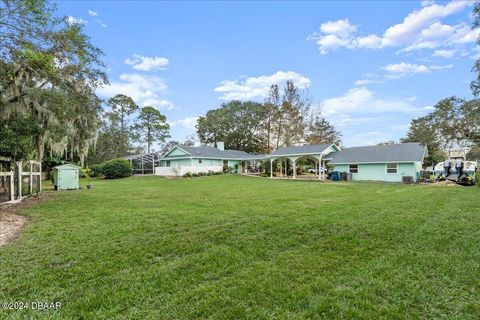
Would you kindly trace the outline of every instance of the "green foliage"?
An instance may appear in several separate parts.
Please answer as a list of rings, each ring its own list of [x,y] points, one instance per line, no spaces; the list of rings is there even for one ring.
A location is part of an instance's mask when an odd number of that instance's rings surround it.
[[[132,166],[128,160],[120,159],[115,159],[113,160],[107,161],[103,166],[103,175],[104,175],[106,179],[112,179],[123,178],[128,177],[132,175],[132,170],[133,170]]]
[[[186,178],[192,177],[192,173],[190,172],[188,172],[184,174],[183,177]]]
[[[307,125],[306,142],[309,144],[335,144],[339,145],[341,143],[342,135],[339,131],[337,131],[333,125],[329,122],[318,112],[312,114],[308,121]]]
[[[101,164],[93,164],[95,165],[91,165],[90,168],[91,172],[90,173],[90,177],[98,177],[102,175],[103,175],[103,165]]]
[[[470,87],[474,96],[477,97],[480,95],[480,59],[477,59],[474,64],[473,69],[476,73],[476,79],[474,80],[470,83]],[[475,2],[472,14],[473,20],[472,29],[478,29],[480,26],[480,2],[476,1]],[[480,40],[477,36],[477,46],[479,46],[480,44]]]
[[[470,160],[480,160],[480,144],[479,144],[472,146],[468,153],[467,154],[467,159]]]
[[[477,168],[475,175],[476,182],[478,187],[480,187],[480,162],[477,162],[477,165],[479,165]]]
[[[170,138],[169,131],[169,124],[166,123],[166,117],[162,114],[155,107],[147,106],[142,108],[134,126],[132,128],[136,141],[146,143],[147,145],[147,152],[150,153],[151,145],[155,142],[165,142],[166,138]]]
[[[12,120],[28,113],[34,117],[34,124],[38,129],[31,137],[37,157],[41,161],[45,152],[56,155],[64,155],[65,144],[68,144],[69,156],[70,160],[83,162],[90,146],[96,138],[100,101],[95,94],[96,87],[108,83],[106,75],[103,71],[104,65],[100,58],[103,52],[91,44],[89,38],[83,31],[81,25],[69,23],[64,19],[60,19],[55,16],[55,6],[47,1],[18,0],[18,1],[0,1],[0,89],[0,119]]]
[[[9,120],[2,120],[0,117],[0,156],[10,158],[15,161],[32,159],[35,151],[32,141],[32,136],[38,133],[39,128],[33,117],[28,115],[20,115]]]
[[[82,168],[79,170],[79,174],[80,178],[84,178],[92,176],[91,175],[91,169],[88,167],[84,168]]]
[[[401,139],[401,142],[419,142],[428,148],[429,155],[425,160],[425,165],[429,166],[433,163],[437,163],[445,160],[446,154],[443,150],[452,145],[458,145],[476,143],[480,143],[480,100],[474,100],[468,101],[455,97],[451,97],[440,101],[434,106],[434,110],[427,115],[412,120],[409,129],[405,138]]]
[[[219,109],[209,110],[205,116],[199,117],[197,125],[197,131],[201,143],[206,144],[224,141],[226,149],[241,150],[248,152],[261,152],[265,146],[265,138],[262,133],[262,123],[265,116],[265,110],[262,104],[250,101],[245,102],[237,101],[232,101],[221,105]]]
[[[309,97],[303,94],[302,89],[295,86],[293,82],[287,81],[282,92],[276,84],[270,88],[269,96],[263,104],[251,101],[232,101],[222,104],[220,108],[208,111],[206,115],[198,118],[196,127],[200,142],[204,144],[212,144],[223,140],[226,149],[240,150],[252,153],[268,153],[280,147],[302,144],[306,139],[312,143],[339,142],[341,138],[341,133],[335,130],[335,128],[318,113],[313,117],[308,116],[311,103]]]
[[[131,115],[139,109],[139,106],[134,102],[132,98],[123,94],[118,94],[108,99],[107,104],[111,109],[107,116],[108,116],[112,125],[119,127],[114,129],[117,131],[116,139],[116,143],[119,149],[118,152],[121,157],[129,153],[130,145],[130,141],[132,136],[132,132],[127,123],[127,117]]]

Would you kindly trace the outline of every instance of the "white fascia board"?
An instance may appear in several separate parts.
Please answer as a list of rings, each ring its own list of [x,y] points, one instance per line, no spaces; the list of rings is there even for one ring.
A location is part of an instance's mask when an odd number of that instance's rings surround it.
[[[360,162],[356,161],[346,162],[342,162],[336,163],[337,162],[332,162],[330,163],[336,165],[343,164],[341,165],[356,164],[375,164],[394,163],[410,163],[421,162],[421,160],[413,160],[409,161],[389,161],[371,162]]]
[[[181,150],[186,153],[186,154],[191,155],[191,153],[186,151],[187,150],[185,150],[178,146],[175,146],[173,147],[168,151],[164,154],[167,155],[173,151],[173,150],[177,148]],[[163,157],[165,157],[164,155]]]

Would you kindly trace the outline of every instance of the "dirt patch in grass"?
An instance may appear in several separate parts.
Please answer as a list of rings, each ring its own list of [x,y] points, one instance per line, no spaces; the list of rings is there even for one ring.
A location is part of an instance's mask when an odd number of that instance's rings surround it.
[[[0,247],[16,239],[19,235],[25,226],[29,219],[29,217],[24,215],[19,215],[17,212],[22,209],[29,207],[34,204],[43,201],[48,197],[45,193],[40,195],[31,197],[25,198],[22,202],[13,204],[6,204],[0,205]]]

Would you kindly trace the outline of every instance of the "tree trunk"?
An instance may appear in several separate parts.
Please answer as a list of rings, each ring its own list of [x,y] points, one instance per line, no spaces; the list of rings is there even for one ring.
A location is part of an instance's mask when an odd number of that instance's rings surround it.
[[[41,135],[37,135],[35,138],[36,149],[37,153],[37,160],[40,162],[42,162],[44,155],[44,143],[43,136]]]
[[[150,153],[151,143],[151,130],[149,126],[147,128],[147,147],[148,153]]]

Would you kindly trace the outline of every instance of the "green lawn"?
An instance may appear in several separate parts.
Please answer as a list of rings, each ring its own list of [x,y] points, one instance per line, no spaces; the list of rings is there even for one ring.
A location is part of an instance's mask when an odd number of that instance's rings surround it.
[[[33,217],[17,241],[0,249],[0,301],[61,301],[62,308],[55,311],[0,311],[0,318],[30,317],[64,319],[191,319],[195,318],[236,319],[342,318],[347,319],[412,318],[480,319],[480,188],[473,187],[412,186],[370,183],[325,183],[260,179],[237,176],[213,176],[192,179],[170,180],[154,177],[135,177],[114,181],[94,180],[94,189],[56,193],[54,198],[22,212]]]

